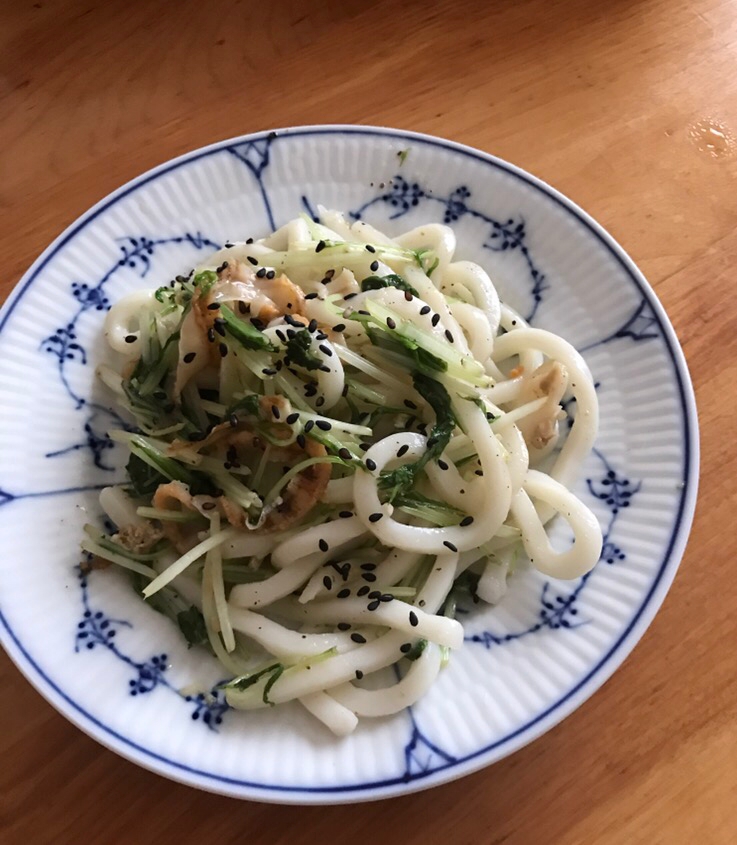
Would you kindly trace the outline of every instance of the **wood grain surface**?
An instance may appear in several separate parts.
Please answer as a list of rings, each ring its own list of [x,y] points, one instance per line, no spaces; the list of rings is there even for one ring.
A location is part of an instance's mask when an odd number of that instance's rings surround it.
[[[737,842],[737,747],[735,451],[737,300],[734,293],[737,258],[737,160],[731,126],[737,132],[737,7],[726,0],[519,0],[515,3],[486,0],[351,0],[244,2],[137,2],[133,0],[0,0],[0,301],[49,241],[93,203],[139,172],[189,149],[232,135],[288,125],[329,122],[391,125],[445,136],[497,154],[541,176],[581,204],[612,232],[648,276],[674,322],[694,376],[702,429],[702,481],[695,525],[682,568],[660,613],[634,653],[604,687],[564,723],[511,758],[458,782],[398,800],[333,808],[280,808],[207,795],[165,780],[115,756],[71,726],[28,685],[3,654],[0,664],[0,843],[19,843],[276,843],[485,843],[499,845],[650,843],[726,845]],[[26,564],[1,558],[0,566]]]

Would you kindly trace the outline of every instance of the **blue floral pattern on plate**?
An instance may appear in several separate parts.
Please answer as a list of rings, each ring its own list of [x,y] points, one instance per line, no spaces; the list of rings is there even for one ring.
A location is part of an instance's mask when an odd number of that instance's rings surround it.
[[[69,290],[69,313],[63,316],[58,328],[40,341],[37,348],[51,359],[66,396],[80,415],[79,438],[65,447],[46,453],[49,460],[86,449],[94,466],[105,474],[113,472],[112,445],[106,429],[125,424],[115,412],[77,391],[69,377],[69,368],[89,367],[89,353],[80,339],[78,324],[83,314],[98,312],[102,315],[111,306],[106,284],[122,269],[146,279],[161,251],[184,246],[202,251],[219,249],[219,241],[196,230],[166,235],[149,230],[117,238],[118,259],[98,278],[73,280]],[[527,318],[534,320],[553,287],[543,256],[537,256],[531,242],[529,222],[521,211],[512,207],[502,216],[488,213],[465,181],[450,189],[435,190],[425,174],[397,174],[377,185],[348,213],[355,221],[369,216],[378,222],[397,220],[420,208],[424,218],[453,225],[469,218],[486,229],[481,247],[495,253],[521,256],[527,271],[528,295],[532,301]],[[595,451],[602,473],[587,479],[586,488],[592,500],[608,512],[602,558],[597,567],[567,592],[546,581],[541,588],[537,615],[525,629],[505,631],[487,629],[467,635],[467,642],[493,648],[546,631],[562,638],[589,621],[580,610],[586,588],[602,566],[613,566],[626,562],[626,538],[616,532],[621,512],[635,502],[647,479],[628,479],[624,469],[611,463],[601,451]],[[184,693],[173,683],[166,653],[131,654],[121,644],[132,623],[109,613],[95,601],[91,591],[97,578],[104,575],[79,572],[78,580],[81,600],[79,621],[73,635],[74,650],[81,656],[100,648],[129,669],[128,694],[133,697],[176,695],[189,709],[190,718],[215,732],[224,722],[229,709],[217,687],[194,694]],[[422,724],[421,708],[411,708],[402,716],[408,725],[400,770],[383,784],[414,782],[464,761],[444,748]],[[198,157],[226,155],[245,166],[263,203],[264,229],[280,225],[269,182],[270,167],[283,140],[277,133],[269,133],[201,153]],[[620,323],[580,349],[584,352],[616,342],[638,344],[663,339],[662,325],[643,287],[640,300]],[[97,483],[36,491],[17,489],[12,482],[0,478],[0,510],[18,501],[97,490],[105,485]],[[315,200],[306,193],[301,195],[302,207],[314,216]],[[375,130],[350,130],[358,134],[371,134]]]

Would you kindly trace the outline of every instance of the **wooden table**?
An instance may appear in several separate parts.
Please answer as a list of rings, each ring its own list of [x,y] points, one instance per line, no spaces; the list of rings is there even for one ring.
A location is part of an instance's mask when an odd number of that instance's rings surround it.
[[[701,417],[703,451],[700,505],[688,551],[665,606],[632,656],[600,692],[556,729],[507,760],[452,785],[379,804],[322,809],[280,808],[212,796],[166,781],[115,756],[72,727],[34,692],[4,656],[0,660],[0,842],[10,843],[341,843],[375,837],[386,843],[661,843],[737,843],[737,683],[735,669],[735,455],[732,416],[737,410],[737,300],[733,291],[737,253],[737,160],[730,122],[737,128],[737,10],[726,0],[567,0],[494,3],[487,0],[364,0],[154,3],[131,0],[6,0],[0,7],[0,300],[49,241],[95,201],[140,172],[184,151],[225,137],[269,127],[322,122],[385,124],[438,134],[488,150],[539,175],[578,201],[618,238],[650,279],[675,324],[694,376]]]

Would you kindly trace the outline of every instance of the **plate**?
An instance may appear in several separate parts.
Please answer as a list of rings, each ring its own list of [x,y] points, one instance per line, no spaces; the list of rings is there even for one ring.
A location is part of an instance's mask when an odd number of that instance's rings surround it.
[[[662,307],[640,272],[610,236],[577,206],[538,179],[490,155],[437,138],[389,129],[338,126],[295,128],[232,139],[186,154],[141,176],[100,202],[58,238],[25,275],[0,313],[0,549],[0,631],[5,648],[27,678],[63,715],[100,742],[136,763],[193,786],[244,798],[289,803],[333,803],[375,799],[426,788],[468,774],[509,754],[552,728],[603,684],[643,635],[674,577],[692,520],[698,478],[697,414],[684,358]],[[121,458],[105,433],[117,421],[94,377],[104,314],[114,300],[137,287],[159,285],[229,239],[261,236],[303,210],[311,214],[318,204],[345,210],[394,234],[428,221],[450,223],[458,234],[459,254],[487,268],[504,299],[538,325],[562,334],[583,353],[594,375],[601,405],[601,431],[576,490],[596,512],[606,533],[603,556],[588,578],[555,584],[527,568],[512,576],[509,593],[496,608],[471,608],[463,617],[467,640],[424,700],[395,717],[363,722],[352,736],[338,740],[297,705],[249,713],[228,710],[215,685],[223,678],[204,650],[187,650],[173,625],[140,602],[119,572],[78,573],[82,523],[99,517],[96,490],[121,478]]]

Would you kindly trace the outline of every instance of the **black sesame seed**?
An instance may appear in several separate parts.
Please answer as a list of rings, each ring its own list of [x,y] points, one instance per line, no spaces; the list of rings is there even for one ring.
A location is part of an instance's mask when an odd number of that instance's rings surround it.
[[[321,538],[318,543],[319,548],[322,552],[326,552],[329,550],[329,546],[327,542],[327,541],[322,538]]]
[[[306,384],[304,388],[304,392],[306,397],[312,397],[316,395],[317,391],[317,387],[315,383],[309,382],[311,383]]]
[[[258,261],[255,257],[251,256],[247,256],[247,260],[253,265],[257,265]]]
[[[263,330],[265,327],[265,323],[258,318],[253,317],[249,319],[251,323],[257,330]]]
[[[394,596],[391,594],[385,593],[380,596],[380,601],[384,603],[390,602],[394,600]]]
[[[400,458],[404,456],[408,451],[409,450],[409,446],[407,444],[403,444],[398,450],[396,454],[397,457]]]
[[[379,521],[383,517],[383,513],[377,512],[370,514],[368,518],[371,523],[375,523]]]
[[[424,305],[420,310],[420,315],[424,316],[430,313],[431,309],[429,305]]]
[[[357,311],[358,314],[364,316],[371,316],[369,311],[365,310],[366,309],[362,309]]]
[[[254,240],[252,237],[250,237],[244,242],[248,245],[253,244]]]
[[[330,269],[325,273],[325,277],[329,280],[333,279],[333,278],[335,274],[335,269]]]
[[[373,573],[368,572],[363,574],[362,575],[363,580],[364,580],[370,583],[375,582],[377,576]]]
[[[216,268],[216,272],[219,274],[223,272],[223,271],[229,267],[228,262],[226,259],[220,266]]]
[[[400,650],[403,654],[407,654],[412,648],[412,644],[410,643],[405,643],[400,646]]]
[[[338,456],[344,461],[348,461],[352,459],[352,455],[350,451],[345,447],[341,447],[338,452]]]
[[[316,246],[315,248],[315,252],[318,253],[322,251],[326,246],[326,242],[324,240],[320,240]]]
[[[367,562],[360,565],[360,568],[365,571],[372,571],[376,569],[376,564],[369,562]]]
[[[273,368],[265,368],[262,370],[262,374],[268,376],[273,376],[277,374],[277,370]]]
[[[324,405],[325,399],[322,395],[316,399],[315,403],[316,407],[320,407]]]
[[[431,323],[433,327],[437,326],[440,320],[440,315],[436,313],[437,314],[434,314],[431,320]]]
[[[368,598],[371,599],[380,599],[382,593],[378,590],[374,590],[368,593]]]
[[[337,324],[332,327],[332,331],[338,333],[342,333],[345,329],[346,328],[345,324],[341,323]]]
[[[366,643],[366,638],[362,635],[358,633],[354,633],[350,635],[353,642],[361,644]]]
[[[352,293],[345,294],[343,298],[345,302],[353,298],[358,295],[356,292],[350,292]],[[345,314],[342,316],[346,316]]]
[[[367,609],[370,611],[375,611],[380,606],[380,602],[378,599],[372,601],[367,605]]]
[[[470,525],[474,522],[474,518],[471,516],[466,516],[461,520],[460,525],[462,527],[466,527]]]
[[[314,292],[305,295],[305,300],[311,300],[317,298],[318,294]]]
[[[216,332],[220,335],[224,337],[226,334],[225,321],[219,318],[218,318],[213,321],[213,326]]]
[[[196,352],[189,352],[183,356],[183,362],[187,364],[193,362],[196,357]]]
[[[378,261],[374,261],[369,265],[372,272],[376,272],[378,270],[379,266],[379,262]]]
[[[404,405],[410,409],[415,410],[417,409],[417,405],[412,400],[406,399],[404,401]]]
[[[249,306],[244,302],[239,300],[238,305],[238,309],[241,314],[246,314],[249,310]]]
[[[226,242],[224,245],[225,248],[231,248],[235,245],[234,244],[230,242]]]
[[[281,414],[280,410],[277,405],[272,405],[271,408],[272,415],[273,415],[275,419],[280,419]]]
[[[309,433],[312,429],[314,426],[314,420],[308,420],[305,425],[304,427],[304,431],[305,433]]]
[[[232,428],[238,427],[237,426],[239,421],[237,416],[235,413],[231,413],[229,417],[229,422]]]
[[[481,477],[484,475],[483,470],[479,469],[477,470],[475,470],[475,475]]]
[[[344,510],[339,512],[339,514],[338,514],[340,518],[350,518],[353,516],[353,512]]]
[[[387,316],[386,321],[387,327],[392,330],[396,329],[396,323],[393,318]]]
[[[409,302],[413,301],[413,294],[409,291],[405,291],[404,293],[404,297],[407,302]]]
[[[125,337],[125,342],[128,343],[133,343],[138,339],[136,335],[132,334],[130,334]]]
[[[318,368],[320,371],[330,373],[331,371],[330,367],[326,365],[323,365]]]
[[[266,274],[266,278],[272,281],[275,277],[275,271],[273,270],[269,270]]]
[[[207,309],[212,311],[216,311],[220,309],[220,303],[216,302],[215,302],[208,304]]]
[[[287,424],[292,425],[299,420],[299,413],[295,412],[288,415],[285,420]]]
[[[332,588],[332,580],[329,576],[325,575],[323,579],[323,586],[324,586],[326,590],[330,591]]]
[[[299,434],[296,438],[297,445],[301,448],[304,449],[306,445],[306,439],[303,434]]]
[[[454,339],[452,333],[448,330],[446,329],[444,334],[449,343],[454,343]]]
[[[339,631],[346,631],[350,629],[351,628],[351,624],[350,623],[341,622],[336,624]]]
[[[219,352],[221,356],[222,357],[223,357],[227,356],[228,352],[228,348],[226,344],[224,343],[220,343],[219,346]]]
[[[444,460],[438,458],[437,463],[438,465],[441,470],[448,470],[449,466]]]
[[[410,611],[409,614],[409,620],[410,624],[412,627],[416,627],[419,623],[418,617],[414,611]]]
[[[446,540],[444,542],[443,540],[443,545],[447,547],[451,552],[456,552],[458,551],[457,547],[451,542]]]
[[[331,423],[326,420],[317,420],[315,423],[318,428],[323,431],[331,431],[332,427]]]
[[[355,670],[355,675],[357,680],[361,680],[364,676],[364,673],[360,670]]]
[[[366,451],[371,448],[373,444],[369,443],[362,443],[360,444],[359,445],[359,449],[363,450],[361,451]]]
[[[372,472],[376,470],[377,466],[374,460],[370,458],[366,458],[365,465],[368,470]]]
[[[371,244],[367,244],[365,247],[366,250],[372,254],[376,252],[376,249]]]
[[[366,585],[364,585],[357,590],[357,596],[362,597],[366,595],[370,591],[370,587]]]
[[[320,331],[315,334],[316,339],[321,341],[327,339],[327,335],[325,334],[321,331]]]
[[[311,319],[308,325],[308,331],[312,333],[313,333],[317,330],[318,324],[317,320],[313,318],[314,319]]]
[[[265,267],[261,267],[257,272],[256,274],[257,278],[263,278],[267,275],[266,274],[267,271]]]
[[[318,348],[322,353],[328,357],[332,357],[333,353],[331,349],[326,345],[324,344],[320,344]]]
[[[209,502],[204,502],[202,505],[202,509],[205,510],[211,510],[215,508],[216,507],[216,503],[215,502],[211,502],[207,501]]]
[[[351,590],[347,588],[343,588],[336,594],[337,598],[341,599],[346,598],[350,596]]]

